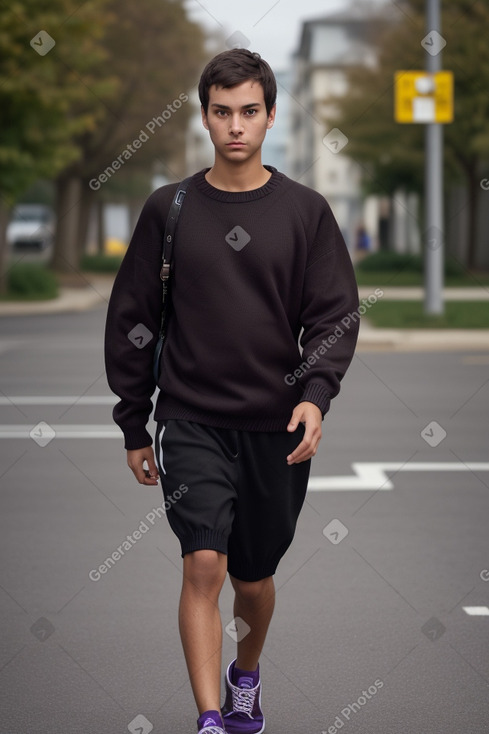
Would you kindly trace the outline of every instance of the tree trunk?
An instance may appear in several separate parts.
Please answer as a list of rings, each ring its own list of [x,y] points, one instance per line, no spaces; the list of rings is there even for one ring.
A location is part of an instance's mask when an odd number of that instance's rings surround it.
[[[99,197],[96,202],[97,235],[96,240],[97,248],[97,252],[102,255],[105,251],[105,245],[106,235],[104,215],[105,209],[105,203],[103,199]]]
[[[131,198],[127,203],[128,208],[129,228],[129,239],[133,233],[142,210],[145,200],[138,197],[136,198]]]
[[[10,207],[6,205],[2,197],[0,197],[0,294],[5,294],[8,289],[7,277],[8,263],[8,253],[7,230],[11,211]]]
[[[467,177],[468,195],[468,211],[467,234],[468,239],[467,256],[467,264],[469,269],[473,270],[477,268],[477,246],[479,201],[480,191],[479,179],[476,171],[471,170]]]
[[[379,251],[385,251],[389,250],[389,206],[390,200],[386,197],[380,197],[379,205],[378,224],[378,235]]]
[[[79,256],[78,245],[80,202],[82,195],[82,182],[80,177],[74,176],[68,177],[60,177],[56,182],[56,209],[57,223],[53,255],[51,263],[52,268],[58,272],[65,273],[79,272]]]
[[[387,248],[390,251],[395,251],[396,249],[395,235],[394,216],[395,216],[394,209],[394,193],[389,194],[388,207],[388,212],[386,224],[386,228]]]
[[[77,250],[80,257],[84,255],[86,251],[88,232],[90,220],[90,216],[94,193],[90,188],[87,182],[84,181],[82,185],[79,211],[77,245]]]

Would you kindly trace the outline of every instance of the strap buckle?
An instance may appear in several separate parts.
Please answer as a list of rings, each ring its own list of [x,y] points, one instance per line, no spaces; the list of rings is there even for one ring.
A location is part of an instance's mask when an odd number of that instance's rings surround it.
[[[170,273],[170,263],[166,261],[163,261],[163,264],[160,271],[160,278],[162,281],[166,281],[169,279]]]
[[[176,194],[175,199],[175,204],[180,207],[182,203],[186,193],[186,189],[179,189]]]

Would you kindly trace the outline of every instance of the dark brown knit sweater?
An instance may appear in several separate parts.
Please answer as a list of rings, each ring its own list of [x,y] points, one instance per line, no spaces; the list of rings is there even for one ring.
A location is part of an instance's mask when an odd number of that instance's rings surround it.
[[[193,176],[180,212],[173,255],[172,302],[154,419],[177,418],[234,430],[285,431],[296,403],[306,400],[316,404],[325,415],[354,354],[358,330],[358,294],[350,256],[329,206],[321,195],[267,166],[273,175],[259,190],[228,192],[214,188],[205,179],[206,168]],[[108,309],[105,348],[107,374],[110,387],[121,399],[114,409],[114,420],[122,429],[127,450],[151,445],[152,439],[147,429],[155,386],[152,371],[153,352],[159,329],[161,306],[161,250],[166,217],[177,184],[156,189],[145,204],[114,285]]]

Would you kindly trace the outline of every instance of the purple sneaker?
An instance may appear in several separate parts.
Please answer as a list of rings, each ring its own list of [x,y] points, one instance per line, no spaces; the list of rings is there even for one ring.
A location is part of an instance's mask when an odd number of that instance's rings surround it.
[[[198,734],[226,734],[224,729],[219,724],[217,718],[221,724],[222,722],[219,716],[219,712],[215,711],[216,717],[212,715],[207,716],[206,713],[211,714],[215,712],[207,712],[199,717],[197,722],[198,730]]]
[[[265,720],[261,708],[261,681],[254,688],[252,678],[244,676],[239,677],[237,687],[231,681],[231,671],[236,661],[234,661],[228,666],[225,678],[225,684],[226,696],[224,705],[221,710],[226,734],[261,734],[265,729]]]

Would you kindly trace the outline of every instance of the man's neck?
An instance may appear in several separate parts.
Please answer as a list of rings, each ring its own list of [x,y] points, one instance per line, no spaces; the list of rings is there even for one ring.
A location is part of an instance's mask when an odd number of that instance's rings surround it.
[[[264,186],[271,177],[271,173],[262,165],[261,161],[255,162],[248,162],[242,165],[231,165],[226,161],[222,161],[216,159],[212,168],[206,173],[205,177],[208,183],[221,190],[232,192],[250,191]]]

